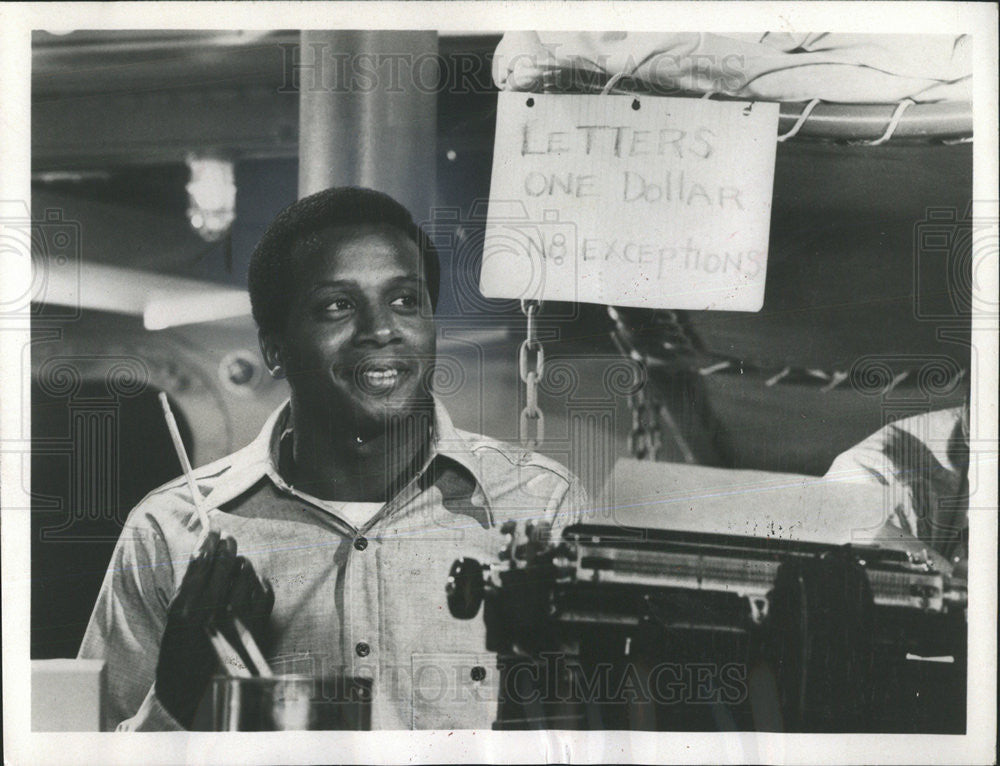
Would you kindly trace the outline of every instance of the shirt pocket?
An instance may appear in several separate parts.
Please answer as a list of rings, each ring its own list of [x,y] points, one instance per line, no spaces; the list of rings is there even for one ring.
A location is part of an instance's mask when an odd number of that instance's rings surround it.
[[[411,657],[411,702],[413,729],[490,729],[496,718],[499,689],[499,673],[495,654],[483,652],[459,653],[414,653]]]

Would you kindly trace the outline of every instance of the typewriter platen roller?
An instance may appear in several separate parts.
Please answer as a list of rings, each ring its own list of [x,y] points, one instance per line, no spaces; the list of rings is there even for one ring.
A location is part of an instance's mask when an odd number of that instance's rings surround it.
[[[964,730],[966,618],[966,586],[936,568],[928,557],[872,545],[834,545],[797,541],[584,524],[566,527],[559,539],[549,539],[544,528],[509,524],[502,529],[510,538],[496,565],[465,559],[454,564],[447,585],[449,607],[455,618],[472,619],[484,603],[488,649],[497,652],[502,679],[498,728],[584,728],[670,730],[893,731],[952,732]]]

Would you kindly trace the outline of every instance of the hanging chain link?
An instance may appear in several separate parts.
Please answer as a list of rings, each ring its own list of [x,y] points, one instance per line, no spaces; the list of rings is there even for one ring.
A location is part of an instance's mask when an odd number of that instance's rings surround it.
[[[632,417],[632,424],[628,440],[629,450],[636,459],[643,460],[656,461],[662,442],[660,423],[660,408],[654,405],[643,389],[641,389],[629,397],[629,405]]]
[[[527,449],[536,450],[541,446],[544,440],[544,414],[538,404],[538,386],[544,372],[544,349],[537,335],[536,316],[541,307],[541,302],[532,300],[521,300],[521,309],[527,319],[526,339],[520,344],[518,356],[518,366],[520,379],[525,385],[526,403],[521,412],[519,433],[521,445]]]
[[[660,408],[646,390],[646,386],[641,386],[628,396],[628,403],[631,415],[631,427],[628,439],[629,450],[636,459],[656,461],[662,442]],[[616,326],[611,336],[620,353],[645,369],[647,359],[636,347],[632,340],[631,333],[619,312],[613,306],[607,306],[607,313]]]
[[[655,337],[660,346],[669,355],[681,355],[695,351],[695,346],[677,312],[672,310],[661,309],[653,311],[651,319],[653,325],[656,329]]]

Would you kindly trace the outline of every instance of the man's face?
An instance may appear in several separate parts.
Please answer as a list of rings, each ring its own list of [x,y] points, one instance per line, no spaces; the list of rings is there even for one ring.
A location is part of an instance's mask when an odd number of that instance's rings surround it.
[[[293,393],[294,404],[317,416],[363,428],[382,425],[388,415],[408,412],[430,403],[429,382],[435,354],[435,330],[417,244],[392,226],[340,226],[323,231],[310,246],[311,253],[297,261],[290,313],[284,332],[264,339],[265,351],[276,348]]]

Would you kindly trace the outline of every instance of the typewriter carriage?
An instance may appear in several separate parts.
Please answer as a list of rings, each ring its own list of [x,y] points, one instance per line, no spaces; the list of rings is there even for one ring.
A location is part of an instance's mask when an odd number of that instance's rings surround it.
[[[632,728],[693,730],[719,728],[800,731],[890,731],[932,725],[945,732],[964,728],[964,708],[934,719],[913,712],[947,689],[948,699],[965,699],[965,583],[951,580],[925,557],[875,545],[851,546],[579,524],[566,528],[559,539],[549,540],[548,529],[527,523],[522,531],[510,522],[500,530],[509,538],[496,563],[456,560],[448,580],[448,606],[455,618],[472,619],[483,605],[488,651],[497,652],[502,675],[535,678],[530,690],[503,684],[498,728]],[[641,668],[648,674],[671,666],[700,673],[676,702],[648,691],[643,705],[628,680]],[[913,656],[953,658],[951,664],[906,662]],[[551,678],[553,655],[564,661],[558,678]]]

